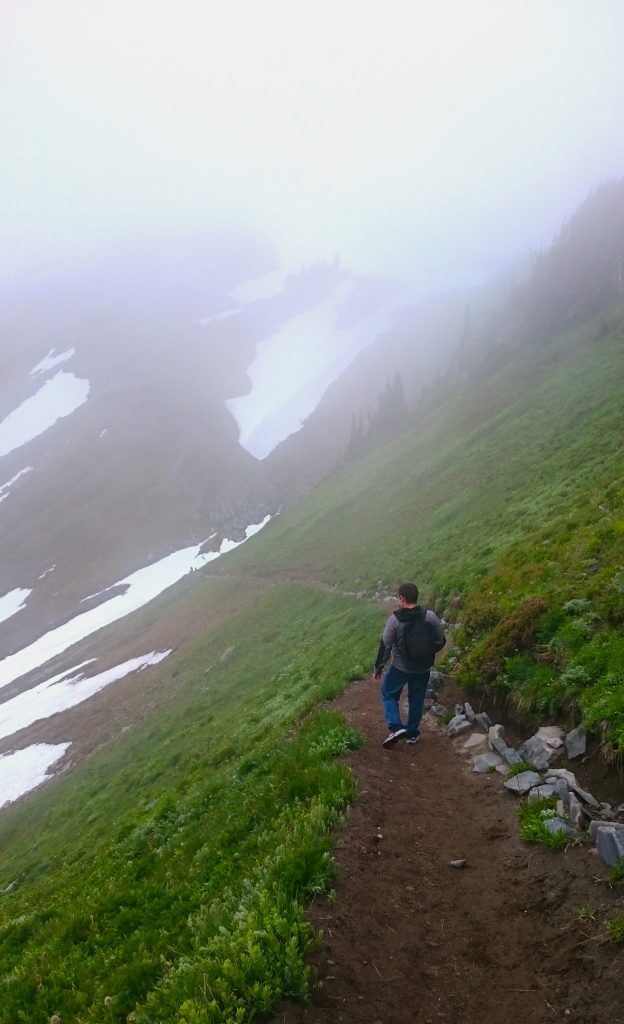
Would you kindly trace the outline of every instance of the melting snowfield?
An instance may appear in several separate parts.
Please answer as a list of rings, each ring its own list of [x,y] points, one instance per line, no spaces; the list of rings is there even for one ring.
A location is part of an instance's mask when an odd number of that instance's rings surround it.
[[[42,636],[27,647],[0,661],[0,688],[47,662],[84,638],[127,615],[146,604],[194,569],[198,569],[241,544],[258,532],[269,520],[271,516],[266,516],[261,522],[247,526],[245,540],[239,542],[224,540],[217,551],[201,553],[202,544],[179,550],[115,583],[111,587],[126,586],[125,592],[81,614]]]
[[[32,591],[29,589],[17,588],[0,597],[0,622],[4,621],[24,608],[28,597]]]
[[[60,674],[14,697],[0,705],[0,739],[10,736],[18,731],[52,715],[68,710],[92,696],[107,686],[133,672],[140,671],[165,659],[172,651],[154,652],[130,659],[112,668],[86,679],[83,673],[77,671],[90,661]]]
[[[0,457],[5,455],[39,436],[61,419],[68,416],[86,402],[90,389],[89,382],[70,373],[60,371],[43,385],[38,391],[10,413],[0,424]]]
[[[12,753],[0,756],[0,809],[52,777],[48,773],[48,769],[64,755],[71,743],[54,744],[35,744]]]
[[[259,344],[253,361],[247,372],[253,386],[247,395],[228,400],[226,406],[236,420],[239,430],[239,443],[256,458],[263,459],[283,440],[300,429],[305,418],[314,411],[328,387],[350,364],[359,352],[370,345],[382,330],[389,326],[390,316],[388,308],[383,307],[347,328],[341,328],[336,325],[337,312],[355,287],[354,282],[345,280],[330,299],[314,308],[290,319],[273,335]]]

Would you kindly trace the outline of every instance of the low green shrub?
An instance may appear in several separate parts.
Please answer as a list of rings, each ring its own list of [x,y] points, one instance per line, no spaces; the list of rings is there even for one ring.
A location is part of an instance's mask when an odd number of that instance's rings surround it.
[[[536,844],[553,849],[561,849],[568,845],[570,838],[563,833],[553,833],[547,830],[544,825],[545,818],[556,816],[556,797],[550,797],[533,802],[523,801],[518,809],[521,837],[527,842]]]

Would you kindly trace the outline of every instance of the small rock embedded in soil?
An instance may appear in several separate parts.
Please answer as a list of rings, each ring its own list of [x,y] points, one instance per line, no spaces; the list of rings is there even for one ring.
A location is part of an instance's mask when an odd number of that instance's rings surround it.
[[[606,826],[602,823],[596,833],[596,848],[601,859],[610,866],[614,866],[619,862],[624,860],[624,830]]]
[[[493,752],[483,753],[473,758],[473,772],[481,774],[485,774],[502,763],[501,757],[497,754]]]
[[[546,830],[554,834],[558,834],[562,833],[571,838],[576,837],[578,833],[570,824],[563,819],[558,817],[545,818],[543,823]]]
[[[459,869],[465,867],[467,863],[466,859],[456,859],[458,860],[453,860],[449,862],[450,866],[454,868]]]

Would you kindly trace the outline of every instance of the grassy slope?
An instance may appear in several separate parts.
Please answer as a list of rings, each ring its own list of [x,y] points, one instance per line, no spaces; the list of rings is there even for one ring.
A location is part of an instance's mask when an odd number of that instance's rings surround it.
[[[306,897],[331,879],[326,830],[351,792],[349,777],[332,757],[355,739],[333,715],[309,711],[369,665],[381,617],[372,606],[341,595],[296,585],[259,586],[253,608],[240,608],[156,669],[177,696],[106,752],[0,817],[0,889],[17,879],[17,886],[0,895],[0,961],[4,966],[0,1022],[43,1020],[57,1012],[63,1021],[143,1021],[247,1021],[254,1009],[268,1009],[281,992],[304,993],[307,982],[303,958],[311,940],[301,910]],[[352,590],[371,590],[376,581],[414,577],[436,595],[437,608],[451,615],[459,605],[468,652],[463,669],[467,685],[482,680],[511,693],[526,706],[582,707],[588,722],[611,721],[611,744],[624,748],[621,623],[624,586],[624,469],[620,446],[624,373],[622,330],[589,342],[590,331],[561,338],[541,353],[529,353],[479,383],[457,381],[394,442],[338,474],[223,562],[223,571],[235,576],[303,576]],[[231,583],[205,582],[206,605],[223,598]]]

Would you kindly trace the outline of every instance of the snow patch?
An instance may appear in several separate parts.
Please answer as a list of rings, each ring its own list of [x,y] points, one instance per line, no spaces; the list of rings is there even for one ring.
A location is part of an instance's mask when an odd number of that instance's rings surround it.
[[[52,348],[44,358],[30,371],[30,375],[33,376],[45,372],[66,361],[73,357],[75,353],[75,347],[54,356],[56,349]]]
[[[0,738],[10,736],[18,731],[52,715],[65,711],[84,701],[110,684],[123,678],[133,672],[141,671],[149,666],[158,664],[170,654],[171,650],[154,652],[128,660],[94,676],[86,678],[82,672],[67,677],[67,673],[62,673],[0,704]]]
[[[3,456],[32,440],[47,430],[60,419],[68,416],[86,402],[90,389],[89,382],[70,373],[60,371],[43,385],[37,392],[9,414],[0,424],[0,456]]]
[[[22,476],[32,471],[33,467],[29,466],[21,470],[4,484],[0,485],[0,503],[8,496],[9,490],[14,483]]]
[[[284,291],[286,277],[280,269],[260,277],[247,280],[229,293],[230,297],[244,306],[260,300],[273,297],[280,294]]]
[[[51,778],[47,770],[63,756],[71,744],[67,742],[59,744],[35,744],[17,751],[0,756],[0,809]]]
[[[17,588],[0,597],[0,622],[4,621],[21,610],[25,609],[27,597],[32,593],[32,589]]]
[[[89,635],[127,615],[148,603],[191,571],[197,569],[239,546],[265,526],[271,518],[268,514],[259,524],[252,524],[246,528],[244,541],[224,540],[218,550],[210,552],[201,552],[201,544],[179,550],[115,583],[111,587],[126,586],[126,591],[81,614],[42,636],[27,647],[3,659],[0,663],[0,688],[47,662]]]
[[[286,437],[298,431],[309,414],[316,408],[327,388],[350,364],[359,352],[370,345],[381,332],[390,326],[391,306],[382,307],[347,328],[337,327],[336,320],[338,310],[355,288],[354,281],[342,281],[330,299],[284,323],[278,331],[257,346],[255,357],[247,372],[252,382],[251,390],[243,396],[228,400],[225,404],[234,417],[239,429],[239,443],[258,459],[263,459]]]

